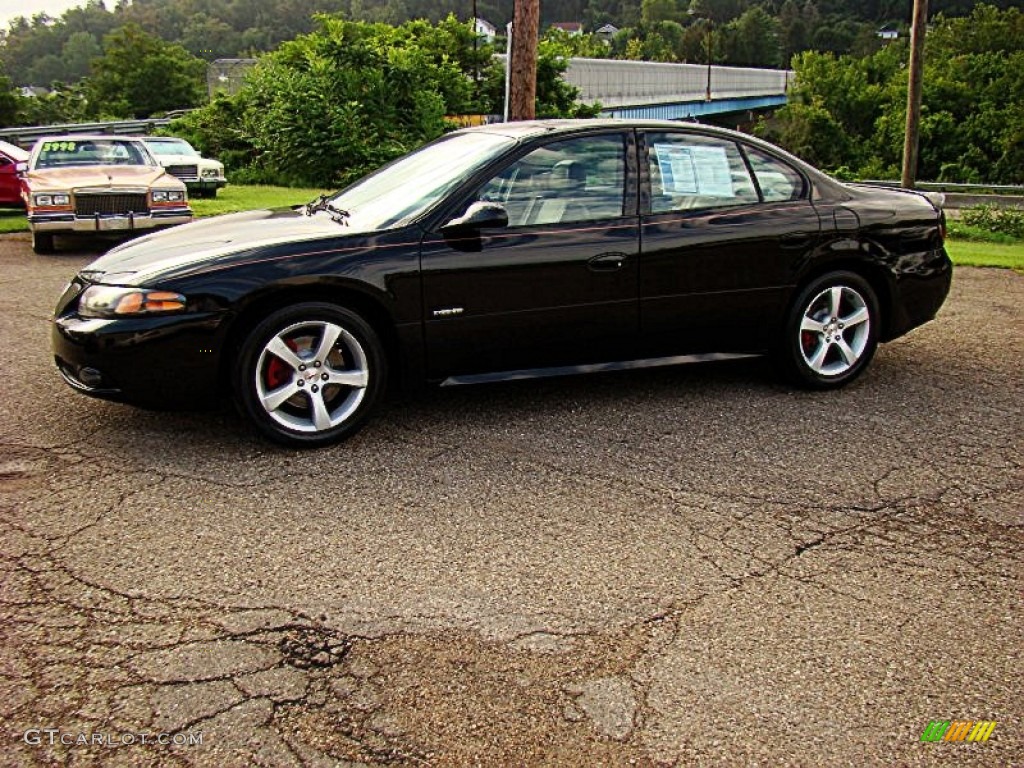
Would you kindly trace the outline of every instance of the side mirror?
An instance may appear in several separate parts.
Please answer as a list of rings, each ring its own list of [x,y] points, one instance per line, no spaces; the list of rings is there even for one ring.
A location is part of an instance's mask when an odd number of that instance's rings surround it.
[[[476,201],[470,205],[464,214],[447,222],[442,228],[444,230],[497,228],[507,227],[509,222],[507,210],[502,205],[492,202]]]
[[[18,175],[22,175],[28,172],[28,162],[18,162],[15,166],[15,171]]]

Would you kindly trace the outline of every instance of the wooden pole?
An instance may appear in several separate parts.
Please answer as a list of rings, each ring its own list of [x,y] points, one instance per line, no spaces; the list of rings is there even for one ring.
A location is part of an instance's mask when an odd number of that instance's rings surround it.
[[[537,50],[539,35],[539,0],[515,0],[514,7],[510,75],[508,87],[510,92],[509,119],[513,121],[535,119]]]
[[[907,113],[901,184],[905,188],[914,188],[917,174],[923,75],[923,57],[928,7],[928,0],[914,0],[914,5],[910,44],[910,55],[907,100]]]

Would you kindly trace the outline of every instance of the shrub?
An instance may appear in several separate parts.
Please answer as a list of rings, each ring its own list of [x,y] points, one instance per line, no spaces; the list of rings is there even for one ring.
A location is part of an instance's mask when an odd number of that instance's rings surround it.
[[[965,225],[993,233],[1005,234],[1018,239],[1024,239],[1024,208],[1019,206],[1007,208],[984,204],[962,210],[962,220]]]

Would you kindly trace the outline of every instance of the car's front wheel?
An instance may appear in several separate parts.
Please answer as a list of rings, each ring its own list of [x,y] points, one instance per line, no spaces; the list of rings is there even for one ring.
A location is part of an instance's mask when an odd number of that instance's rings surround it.
[[[288,445],[311,447],[333,443],[351,435],[361,427],[383,391],[387,370],[386,357],[377,333],[361,316],[347,309],[328,303],[302,303],[277,311],[258,324],[245,338],[235,364],[234,389],[241,409],[262,433],[274,440]]]
[[[814,388],[824,389],[840,387],[852,381],[866,369],[876,349],[880,322],[879,304],[875,293],[867,281],[855,273],[843,271],[826,274],[813,281],[802,290],[791,305],[780,346],[781,361],[789,374],[797,383]]]
[[[52,233],[42,232],[32,232],[32,249],[37,254],[46,255],[55,253],[55,238]]]

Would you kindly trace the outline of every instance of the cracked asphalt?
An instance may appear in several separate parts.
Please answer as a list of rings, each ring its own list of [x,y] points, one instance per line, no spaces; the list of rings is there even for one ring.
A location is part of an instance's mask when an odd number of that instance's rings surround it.
[[[840,394],[802,393],[778,384],[759,360],[441,391],[389,403],[361,434],[341,446],[316,452],[292,452],[263,442],[228,408],[206,413],[160,413],[90,400],[68,390],[55,371],[49,351],[48,317],[64,282],[91,257],[84,253],[37,257],[20,234],[0,239],[0,365],[6,373],[0,431],[0,765],[221,766],[535,765],[648,766],[1021,765],[1024,690],[1022,598],[1024,383],[1024,276],[1007,271],[958,269],[949,301],[934,322],[881,349],[866,377]],[[996,720],[987,743],[922,743],[919,736],[931,720]],[[202,744],[65,745],[59,736],[156,734],[201,735]],[[28,729],[60,729],[53,742],[26,743]]]

